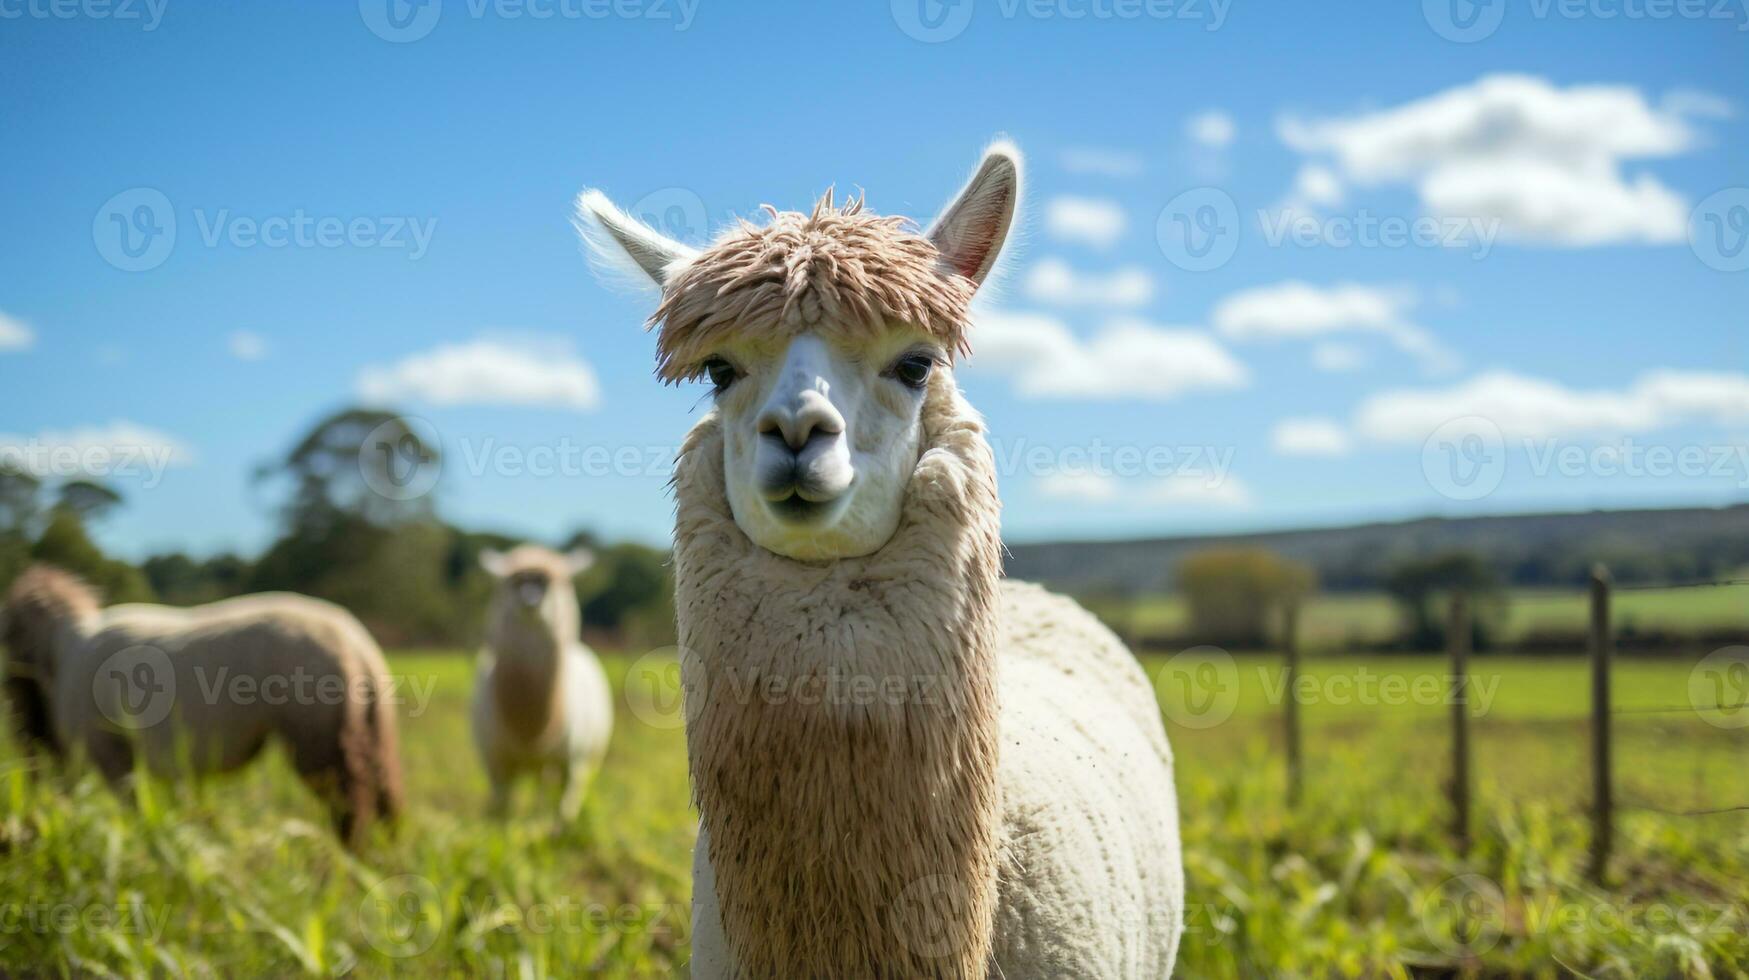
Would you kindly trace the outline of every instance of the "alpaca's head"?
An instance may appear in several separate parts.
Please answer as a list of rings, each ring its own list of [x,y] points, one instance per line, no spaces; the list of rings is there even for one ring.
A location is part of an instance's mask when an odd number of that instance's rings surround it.
[[[524,544],[505,552],[488,549],[481,552],[480,564],[496,581],[486,620],[487,642],[499,650],[523,646],[530,640],[549,639],[561,645],[576,640],[580,626],[580,612],[572,579],[593,564],[593,554],[585,548],[562,554],[537,545]]]
[[[13,582],[0,615],[0,640],[6,647],[5,690],[16,725],[33,741],[54,745],[47,711],[58,658],[57,639],[65,628],[96,616],[101,609],[97,594],[77,576],[52,566],[37,564],[28,568]]]
[[[968,305],[992,269],[1012,223],[1020,191],[1020,156],[1010,144],[992,146],[969,182],[926,231],[917,231],[902,218],[874,216],[857,199],[835,207],[830,190],[810,213],[768,211],[767,223],[741,223],[701,252],[672,241],[619,211],[597,191],[579,199],[585,234],[596,248],[627,258],[663,290],[651,323],[658,326],[658,374],[670,383],[698,378],[711,384],[722,424],[725,488],[736,523],[758,546],[798,560],[870,555],[889,539],[897,526],[906,486],[923,450],[920,412],[932,375],[946,375],[966,345]]]

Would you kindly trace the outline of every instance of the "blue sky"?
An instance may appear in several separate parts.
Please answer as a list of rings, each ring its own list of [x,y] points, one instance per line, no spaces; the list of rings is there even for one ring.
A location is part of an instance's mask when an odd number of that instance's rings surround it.
[[[873,209],[927,219],[956,188],[989,138],[1006,133],[1028,154],[1028,202],[999,293],[987,296],[961,383],[992,422],[1012,540],[1196,532],[1444,514],[1749,501],[1749,249],[1749,15],[1740,4],[1542,3],[1212,4],[1101,0],[924,0],[839,4],[656,0],[309,4],[0,0],[0,450],[45,468],[69,445],[129,497],[100,535],[123,554],[261,548],[272,536],[272,501],[248,479],[325,411],[370,399],[426,419],[447,449],[439,507],[459,523],[551,538],[578,527],[660,543],[672,518],[661,460],[700,412],[702,392],[654,382],[646,296],[595,280],[570,228],[571,199],[589,185],[695,239],[733,214],[807,206],[828,185],[866,188]]]

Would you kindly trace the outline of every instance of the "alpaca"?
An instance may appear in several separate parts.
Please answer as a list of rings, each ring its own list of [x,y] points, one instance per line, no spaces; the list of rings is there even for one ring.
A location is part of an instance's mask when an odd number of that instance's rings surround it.
[[[689,433],[676,466],[675,570],[689,765],[701,825],[694,854],[693,977],[785,976],[1161,978],[1171,973],[1183,924],[1183,880],[1171,752],[1148,678],[1117,637],[1072,601],[1027,584],[1000,581],[999,497],[983,422],[959,394],[950,369],[967,347],[968,307],[1006,240],[1021,189],[1019,152],[999,142],[927,232],[825,196],[810,213],[768,211],[764,224],[739,223],[701,252],[664,239],[591,190],[579,198],[580,228],[601,259],[630,262],[662,290],[655,314],[658,375],[669,382],[702,377],[714,386],[714,408]]]
[[[379,648],[364,627],[345,610],[324,601],[286,593],[246,596],[186,609],[144,604],[101,607],[95,592],[74,575],[47,565],[34,565],[19,576],[8,593],[3,616],[11,706],[28,744],[55,756],[90,762],[112,785],[132,775],[137,751],[150,771],[167,776],[233,772],[257,757],[270,736],[282,739],[301,778],[329,806],[338,836],[355,848],[376,819],[392,820],[401,809],[402,789],[391,681]]]
[[[483,551],[480,563],[497,581],[487,618],[487,639],[478,670],[472,711],[475,740],[492,785],[491,812],[500,817],[508,812],[512,787],[519,775],[556,771],[563,785],[558,814],[565,822],[576,818],[592,775],[606,753],[612,729],[613,714],[611,690],[598,658],[579,638],[581,615],[571,580],[592,564],[592,554],[583,548],[566,555],[526,543],[506,553]]]

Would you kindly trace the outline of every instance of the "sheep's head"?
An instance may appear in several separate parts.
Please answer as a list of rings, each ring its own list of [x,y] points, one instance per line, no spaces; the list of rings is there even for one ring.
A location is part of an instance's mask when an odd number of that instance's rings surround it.
[[[790,558],[820,560],[871,554],[889,540],[898,524],[906,486],[923,450],[920,415],[927,387],[946,383],[955,357],[966,350],[968,305],[992,268],[1012,223],[1020,188],[1020,154],[1006,143],[991,147],[968,184],[926,231],[914,231],[903,218],[874,216],[857,200],[835,207],[830,190],[809,214],[771,210],[762,226],[741,222],[700,253],[676,243],[621,212],[598,192],[586,192],[578,202],[586,235],[595,247],[629,259],[663,291],[650,325],[658,326],[658,375],[668,382],[700,380],[710,383],[722,423],[725,487],[736,523],[757,545]]]
[[[489,549],[480,552],[480,565],[497,580],[486,620],[488,642],[496,648],[507,648],[533,637],[547,638],[559,645],[576,640],[580,625],[580,611],[571,580],[594,563],[592,552],[580,548],[564,555],[534,544],[523,544],[505,553]]]
[[[48,714],[58,656],[57,637],[62,628],[97,615],[101,605],[95,592],[78,577],[51,566],[38,564],[27,568],[12,584],[0,613],[0,641],[6,648],[4,691],[16,725],[28,740],[54,747],[52,728]]]

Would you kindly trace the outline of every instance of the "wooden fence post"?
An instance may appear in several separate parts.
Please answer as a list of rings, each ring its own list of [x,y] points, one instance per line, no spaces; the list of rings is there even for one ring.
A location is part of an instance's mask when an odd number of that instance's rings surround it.
[[[1303,784],[1300,712],[1297,689],[1297,681],[1299,670],[1299,653],[1298,630],[1299,602],[1291,599],[1284,610],[1283,641],[1285,660],[1285,689],[1284,716],[1287,768],[1287,794],[1290,807],[1297,807],[1301,800]]]
[[[1451,712],[1453,747],[1450,800],[1453,811],[1453,833],[1459,853],[1467,856],[1471,845],[1471,751],[1468,704],[1469,685],[1468,664],[1472,639],[1468,593],[1460,588],[1451,594],[1447,635],[1451,666]]]
[[[1589,855],[1588,877],[1593,881],[1601,883],[1605,877],[1613,842],[1613,799],[1610,720],[1611,702],[1610,663],[1614,647],[1610,613],[1611,577],[1607,568],[1599,563],[1593,568],[1590,586],[1591,740],[1592,814],[1592,837]]]

